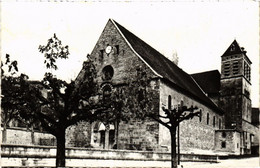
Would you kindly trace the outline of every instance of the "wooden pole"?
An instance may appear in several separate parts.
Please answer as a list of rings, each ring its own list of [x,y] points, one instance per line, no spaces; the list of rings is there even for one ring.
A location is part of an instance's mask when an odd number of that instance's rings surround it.
[[[179,135],[180,131],[179,128],[180,124],[178,124],[178,134],[177,132],[178,136],[178,165],[180,165],[180,140]]]
[[[177,141],[178,145],[178,165],[180,165],[180,123],[178,122],[177,137],[178,138],[177,140],[178,142]],[[181,100],[180,105],[180,109],[179,109],[182,113],[183,111],[181,110],[183,110],[182,106],[183,108],[183,100]]]

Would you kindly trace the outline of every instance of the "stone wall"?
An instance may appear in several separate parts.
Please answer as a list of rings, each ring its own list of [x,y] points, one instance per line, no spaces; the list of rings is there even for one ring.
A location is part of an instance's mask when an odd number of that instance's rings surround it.
[[[97,72],[97,80],[99,87],[99,94],[104,96],[104,90],[102,90],[107,84],[111,88],[112,92],[118,91],[119,92],[127,95],[123,95],[125,101],[131,94],[132,94],[128,87],[132,81],[137,80],[138,70],[136,69],[142,69],[150,78],[155,76],[151,69],[139,58],[129,45],[124,38],[117,29],[115,25],[109,20],[91,53],[90,57],[94,62]],[[157,149],[158,141],[158,123],[152,121],[146,122],[138,121],[136,120],[132,120],[128,122],[120,122],[118,132],[118,143],[117,145],[119,149],[153,150]],[[153,110],[159,111],[159,94],[156,94],[154,98],[158,101],[154,103],[155,108]],[[84,69],[82,69],[77,78],[77,81],[82,81],[84,77]],[[158,86],[156,89],[156,82],[152,81],[150,86],[154,88],[154,90],[158,90]],[[124,113],[130,112],[131,108],[124,108]],[[106,50],[109,45],[111,48],[111,52],[107,53]],[[98,133],[96,136],[98,137]]]
[[[191,105],[196,106],[201,110],[202,114],[201,119],[199,117],[195,117],[191,120],[186,120],[180,124],[180,146],[181,152],[207,153],[214,153],[215,130],[221,129],[223,125],[223,116],[215,112],[206,106],[189,97],[174,89],[166,83],[162,82],[160,84],[160,113],[163,114],[162,106],[168,106],[168,96],[170,95],[172,99],[172,106],[179,104],[182,99],[185,106],[190,107]],[[159,143],[161,147],[165,149],[170,150],[170,135],[168,129],[161,125],[159,127]],[[214,119],[215,117],[215,124],[213,123]],[[209,117],[207,120],[207,116]]]
[[[242,122],[242,126],[244,131],[243,134],[244,138],[243,145],[245,154],[251,154],[251,147],[254,146],[259,146],[259,127],[257,127],[248,122],[243,120]]]
[[[238,129],[236,130],[242,131],[242,114],[244,109],[242,107],[243,103],[242,98],[242,94],[243,80],[241,76],[240,78],[222,79],[221,80],[221,88],[220,92],[221,96],[220,99],[220,105],[225,112],[225,128],[228,129]]]
[[[31,131],[24,128],[20,128],[16,127],[18,128],[7,128],[6,135],[7,136],[5,144],[34,145],[55,146],[56,144],[56,138],[52,135],[48,133],[40,132],[36,131],[32,132]],[[90,147],[90,130],[89,124],[88,122],[84,122],[82,121],[75,125],[68,128],[67,127],[66,134],[66,146],[71,147]]]
[[[53,135],[46,133],[38,132],[36,131],[32,133],[32,132],[24,128],[7,128],[6,133],[6,144],[16,144],[33,145],[31,144],[39,145],[43,145],[52,146],[56,144],[56,139]]]
[[[90,147],[90,141],[91,129],[90,124],[89,122],[81,121],[76,124],[67,128],[66,131],[66,146],[71,147]]]
[[[140,121],[134,120],[127,123],[122,121],[119,125],[119,133],[118,137],[119,139],[119,143],[118,148],[121,149],[136,150],[149,151],[153,151],[157,149],[158,145],[158,131],[159,125],[157,122],[151,121]]]
[[[136,166],[141,167],[170,167],[170,153],[151,152],[143,151],[137,151],[115,150],[104,150],[80,148],[66,148],[66,167],[103,167],[107,166],[116,167],[123,167],[127,166],[136,167]],[[56,148],[52,147],[17,145],[7,145],[3,144],[1,147],[1,166],[4,167],[55,167],[55,162]],[[194,161],[213,162],[217,162],[218,157],[215,155],[203,155],[185,154],[181,154],[181,161]]]
[[[155,121],[148,118],[144,120],[134,118],[127,122],[123,122],[125,121],[119,123],[118,134],[118,148],[120,149],[141,150],[145,151],[143,150],[151,151],[158,150],[159,138],[159,123]],[[148,112],[154,112],[155,114],[159,112],[159,94],[158,87],[159,89],[158,81],[156,80],[152,80],[148,87],[151,89],[148,89],[149,99]]]
[[[241,151],[242,146],[241,138],[241,134],[238,132],[234,130],[217,130],[215,136],[215,150],[218,152],[225,152],[230,155],[239,155]]]
[[[94,62],[97,72],[97,80],[100,85],[108,82],[112,84],[112,85],[125,84],[129,82],[129,79],[133,79],[136,78],[136,68],[143,67],[147,66],[141,60],[134,52],[129,46],[125,40],[111,21],[109,21],[105,27],[94,48],[91,53],[90,57]],[[103,72],[105,66],[111,66],[113,69],[113,73],[110,79],[104,77],[104,70]],[[81,81],[84,76],[84,69],[82,69],[77,77],[77,81]],[[112,49],[110,53],[105,52],[107,46],[111,46]],[[153,74],[151,70],[150,70],[149,74]]]
[[[252,121],[252,106],[250,96],[251,98],[251,85],[247,80],[243,78],[242,83],[243,84],[242,91],[243,98],[242,111],[243,111],[242,115],[242,119],[247,121],[251,123]]]
[[[244,77],[237,77],[236,78],[226,79],[221,79],[221,90],[220,105],[226,113],[225,116],[225,122],[226,120],[225,127],[228,129],[233,129],[235,128],[242,132],[242,120],[247,120],[245,121],[251,122],[252,113],[251,110],[250,89],[251,86]]]

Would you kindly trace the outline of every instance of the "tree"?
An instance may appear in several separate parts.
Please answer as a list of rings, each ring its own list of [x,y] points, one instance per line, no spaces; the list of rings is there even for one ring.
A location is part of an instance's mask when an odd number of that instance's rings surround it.
[[[34,86],[28,88],[30,94],[26,94],[27,98],[33,100],[26,104],[25,109],[21,111],[22,118],[33,118],[38,121],[39,121],[44,130],[50,133],[56,137],[57,146],[56,161],[56,167],[65,167],[65,136],[66,128],[77,123],[78,121],[83,120],[92,121],[94,117],[96,111],[98,110],[97,105],[92,104],[91,99],[92,96],[95,91],[94,88],[89,80],[84,80],[84,85],[79,88],[75,86],[75,82],[68,83],[59,79],[55,78],[51,73],[47,73],[44,78],[41,84],[40,89]],[[34,109],[34,111],[28,110],[26,109]]]
[[[89,59],[83,63],[83,68],[85,71],[84,78],[80,81],[72,81],[68,83],[55,77],[50,71],[46,73],[43,80],[38,85],[33,85],[27,82],[24,90],[27,94],[23,95],[24,99],[29,101],[23,106],[24,108],[19,112],[23,118],[32,118],[38,121],[43,129],[56,137],[57,144],[56,163],[56,167],[65,167],[65,132],[68,127],[77,123],[79,121],[84,120],[92,122],[100,111],[105,110],[100,105],[93,95],[96,95],[96,85],[95,80],[96,72],[95,67],[92,61]],[[67,59],[69,54],[68,46],[63,46],[61,42],[54,33],[54,36],[48,40],[47,46],[41,45],[39,47],[39,51],[44,54],[45,60],[44,62],[47,69],[52,69],[57,70],[56,59]]]
[[[44,61],[45,64],[47,69],[52,69],[57,70],[58,68],[56,64],[56,60],[59,59],[67,59],[69,54],[69,49],[68,45],[64,46],[62,44],[61,40],[58,39],[55,33],[54,32],[54,36],[48,40],[48,41],[47,45],[39,45],[39,51],[42,53],[44,53],[45,60]]]
[[[188,120],[200,115],[200,113],[197,109],[199,108],[191,106],[191,107],[184,106],[182,100],[177,107],[171,108],[173,107],[167,107],[169,108],[162,107],[164,114],[159,114],[157,110],[153,110],[153,104],[154,106],[153,98],[156,93],[156,90],[152,89],[149,83],[152,79],[152,76],[148,74],[147,68],[137,68],[137,79],[130,83],[130,89],[133,95],[136,95],[132,99],[128,101],[133,113],[132,116],[138,119],[143,119],[149,118],[157,122],[165,127],[169,130],[171,138],[171,162],[172,168],[177,168],[176,139],[176,133],[180,123],[185,120]],[[132,101],[132,106],[131,104]]]
[[[163,115],[157,114],[159,115],[152,115],[148,114],[149,118],[150,117],[164,126],[169,130],[171,137],[171,162],[172,168],[177,168],[176,140],[176,135],[177,129],[182,121],[191,119],[196,116],[200,116],[200,112],[196,111],[198,108],[192,106],[188,108],[185,106],[183,106],[183,102],[181,102],[181,104],[177,107],[172,109],[170,108],[168,109],[164,107],[162,108],[165,114]]]
[[[11,60],[10,55],[6,53],[6,58],[4,64],[1,60],[1,106],[2,110],[1,115],[1,124],[3,128],[3,132],[2,141],[4,144],[6,141],[6,129],[8,125],[9,125],[11,121],[17,121],[21,123],[24,123],[28,121],[26,121],[20,117],[19,113],[19,109],[21,109],[24,102],[22,98],[24,93],[22,91],[21,87],[20,87],[24,80],[28,78],[28,76],[24,74],[22,74],[18,75],[18,62],[15,60]]]

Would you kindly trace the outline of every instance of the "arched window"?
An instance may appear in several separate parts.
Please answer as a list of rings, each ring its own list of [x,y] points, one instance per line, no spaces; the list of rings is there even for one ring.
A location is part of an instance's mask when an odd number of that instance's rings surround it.
[[[170,94],[168,97],[168,109],[171,109],[172,103],[171,105],[172,99]]]

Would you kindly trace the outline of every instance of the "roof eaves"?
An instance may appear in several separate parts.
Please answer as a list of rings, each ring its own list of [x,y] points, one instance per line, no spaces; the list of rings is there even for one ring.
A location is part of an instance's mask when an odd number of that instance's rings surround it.
[[[116,24],[115,23],[113,19],[110,19],[111,21],[119,32],[125,41],[133,52],[147,65],[155,74],[156,75],[160,77],[161,78],[163,78],[163,76],[156,72],[143,58],[136,52],[132,46],[128,41],[124,35],[120,30]]]
[[[211,101],[211,103],[213,103],[216,107],[217,108],[221,111],[223,110],[219,109],[218,105],[207,96],[207,92],[206,94],[204,91],[196,81],[192,76],[191,74],[190,76],[196,84],[200,89],[205,96],[208,97],[209,101]]]
[[[196,81],[190,74],[190,76],[191,78],[198,87],[202,92],[206,97],[207,95],[205,92]]]

